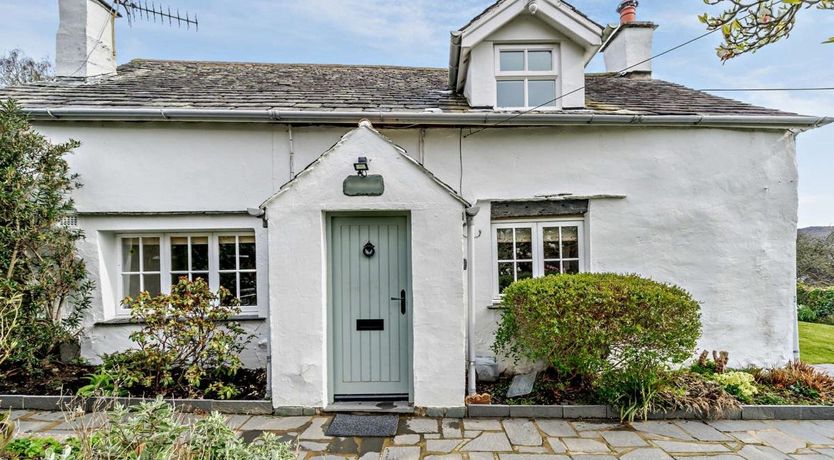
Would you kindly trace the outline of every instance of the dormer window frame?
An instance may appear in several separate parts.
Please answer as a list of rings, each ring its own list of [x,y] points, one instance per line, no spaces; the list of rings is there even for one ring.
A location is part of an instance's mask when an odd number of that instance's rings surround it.
[[[553,105],[539,106],[536,110],[548,111],[561,110],[562,106],[559,98],[561,94],[560,71],[561,58],[559,43],[527,43],[523,44],[494,44],[495,100],[494,108],[498,110],[529,110],[542,104],[538,101],[530,102],[530,82],[553,81],[554,86],[553,90],[554,100]],[[501,81],[522,81],[524,106],[514,105],[504,106],[499,104]],[[529,70],[530,65],[529,52],[549,51],[551,58],[551,68],[547,70]],[[501,60],[503,52],[521,52],[523,56],[522,64],[524,70],[502,70],[502,64]]]

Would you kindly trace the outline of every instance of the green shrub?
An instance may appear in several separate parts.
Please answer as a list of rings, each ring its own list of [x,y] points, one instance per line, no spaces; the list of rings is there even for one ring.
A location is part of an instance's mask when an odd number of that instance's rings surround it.
[[[809,322],[813,323],[818,320],[818,315],[814,310],[809,307],[803,305],[799,305],[797,312],[797,316],[799,321],[805,322]]]
[[[202,278],[191,281],[182,276],[170,293],[152,297],[144,291],[135,298],[126,298],[123,302],[131,311],[132,318],[144,326],[129,337],[137,344],[138,349],[103,356],[103,365],[107,374],[115,376],[116,384],[126,388],[138,387],[163,395],[174,393],[197,397],[211,395],[223,399],[235,396],[238,389],[223,382],[223,378],[234,375],[241,367],[240,353],[252,337],[246,336],[240,324],[230,320],[241,311],[238,303],[224,287],[214,294]]]
[[[51,437],[23,437],[15,439],[8,443],[2,453],[2,458],[10,460],[38,460],[46,458],[51,453],[61,454],[64,450],[64,444],[56,439]]]
[[[747,372],[737,371],[734,371],[721,374],[713,374],[710,379],[722,385],[726,391],[734,396],[741,401],[747,403],[751,403],[758,392],[758,389],[755,384],[755,379],[753,375]]]
[[[693,354],[701,329],[699,304],[685,291],[677,287],[652,281],[635,275],[603,274],[579,274],[575,275],[557,275],[524,280],[514,283],[504,290],[502,316],[496,334],[494,349],[517,360],[542,361],[566,373],[591,377],[609,371],[663,367],[667,364],[681,363]]]
[[[811,318],[810,314],[802,309],[809,310],[813,312],[814,319],[800,319],[801,321],[816,322],[834,324],[834,287],[816,287],[801,283],[797,283],[797,303],[801,306],[798,313],[805,316],[807,318]]]

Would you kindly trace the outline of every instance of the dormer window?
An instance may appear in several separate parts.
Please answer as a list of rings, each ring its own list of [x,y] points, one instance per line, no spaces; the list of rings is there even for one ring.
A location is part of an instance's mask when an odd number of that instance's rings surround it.
[[[500,45],[495,47],[496,59],[496,108],[558,108],[560,105],[556,99],[559,93],[558,76],[558,48],[553,45],[531,45],[527,46],[511,45]]]

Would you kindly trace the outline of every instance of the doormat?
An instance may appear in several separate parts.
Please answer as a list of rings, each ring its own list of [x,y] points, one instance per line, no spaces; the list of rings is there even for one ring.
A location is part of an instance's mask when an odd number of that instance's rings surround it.
[[[359,415],[337,414],[331,422],[325,434],[328,436],[345,437],[391,437],[396,435],[398,424],[398,415]]]

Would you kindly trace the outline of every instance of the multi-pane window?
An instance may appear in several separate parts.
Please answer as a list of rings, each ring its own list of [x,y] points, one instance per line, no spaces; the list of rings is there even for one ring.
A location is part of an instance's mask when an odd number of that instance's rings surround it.
[[[583,227],[581,221],[540,221],[529,222],[497,223],[493,225],[493,236],[495,256],[494,268],[495,280],[495,294],[499,294],[514,281],[534,277],[564,273],[577,273],[582,270],[583,258]]]
[[[552,46],[497,46],[496,51],[496,107],[511,108],[558,107],[558,81],[557,48]]]
[[[257,298],[255,236],[251,235],[228,235],[219,237],[219,283],[230,291],[232,295],[239,298],[241,305],[256,305]]]
[[[193,281],[199,278],[206,280],[213,291],[222,286],[229,290],[233,296],[238,297],[243,307],[257,307],[257,277],[256,242],[254,233],[173,233],[149,235],[119,235],[119,269],[120,279],[119,299],[128,296],[135,296],[144,290],[153,295],[170,292],[170,288],[183,277]]]
[[[147,291],[153,295],[160,294],[161,265],[160,244],[160,237],[156,236],[121,238],[121,275],[122,291],[124,296],[136,297],[141,291]]]

